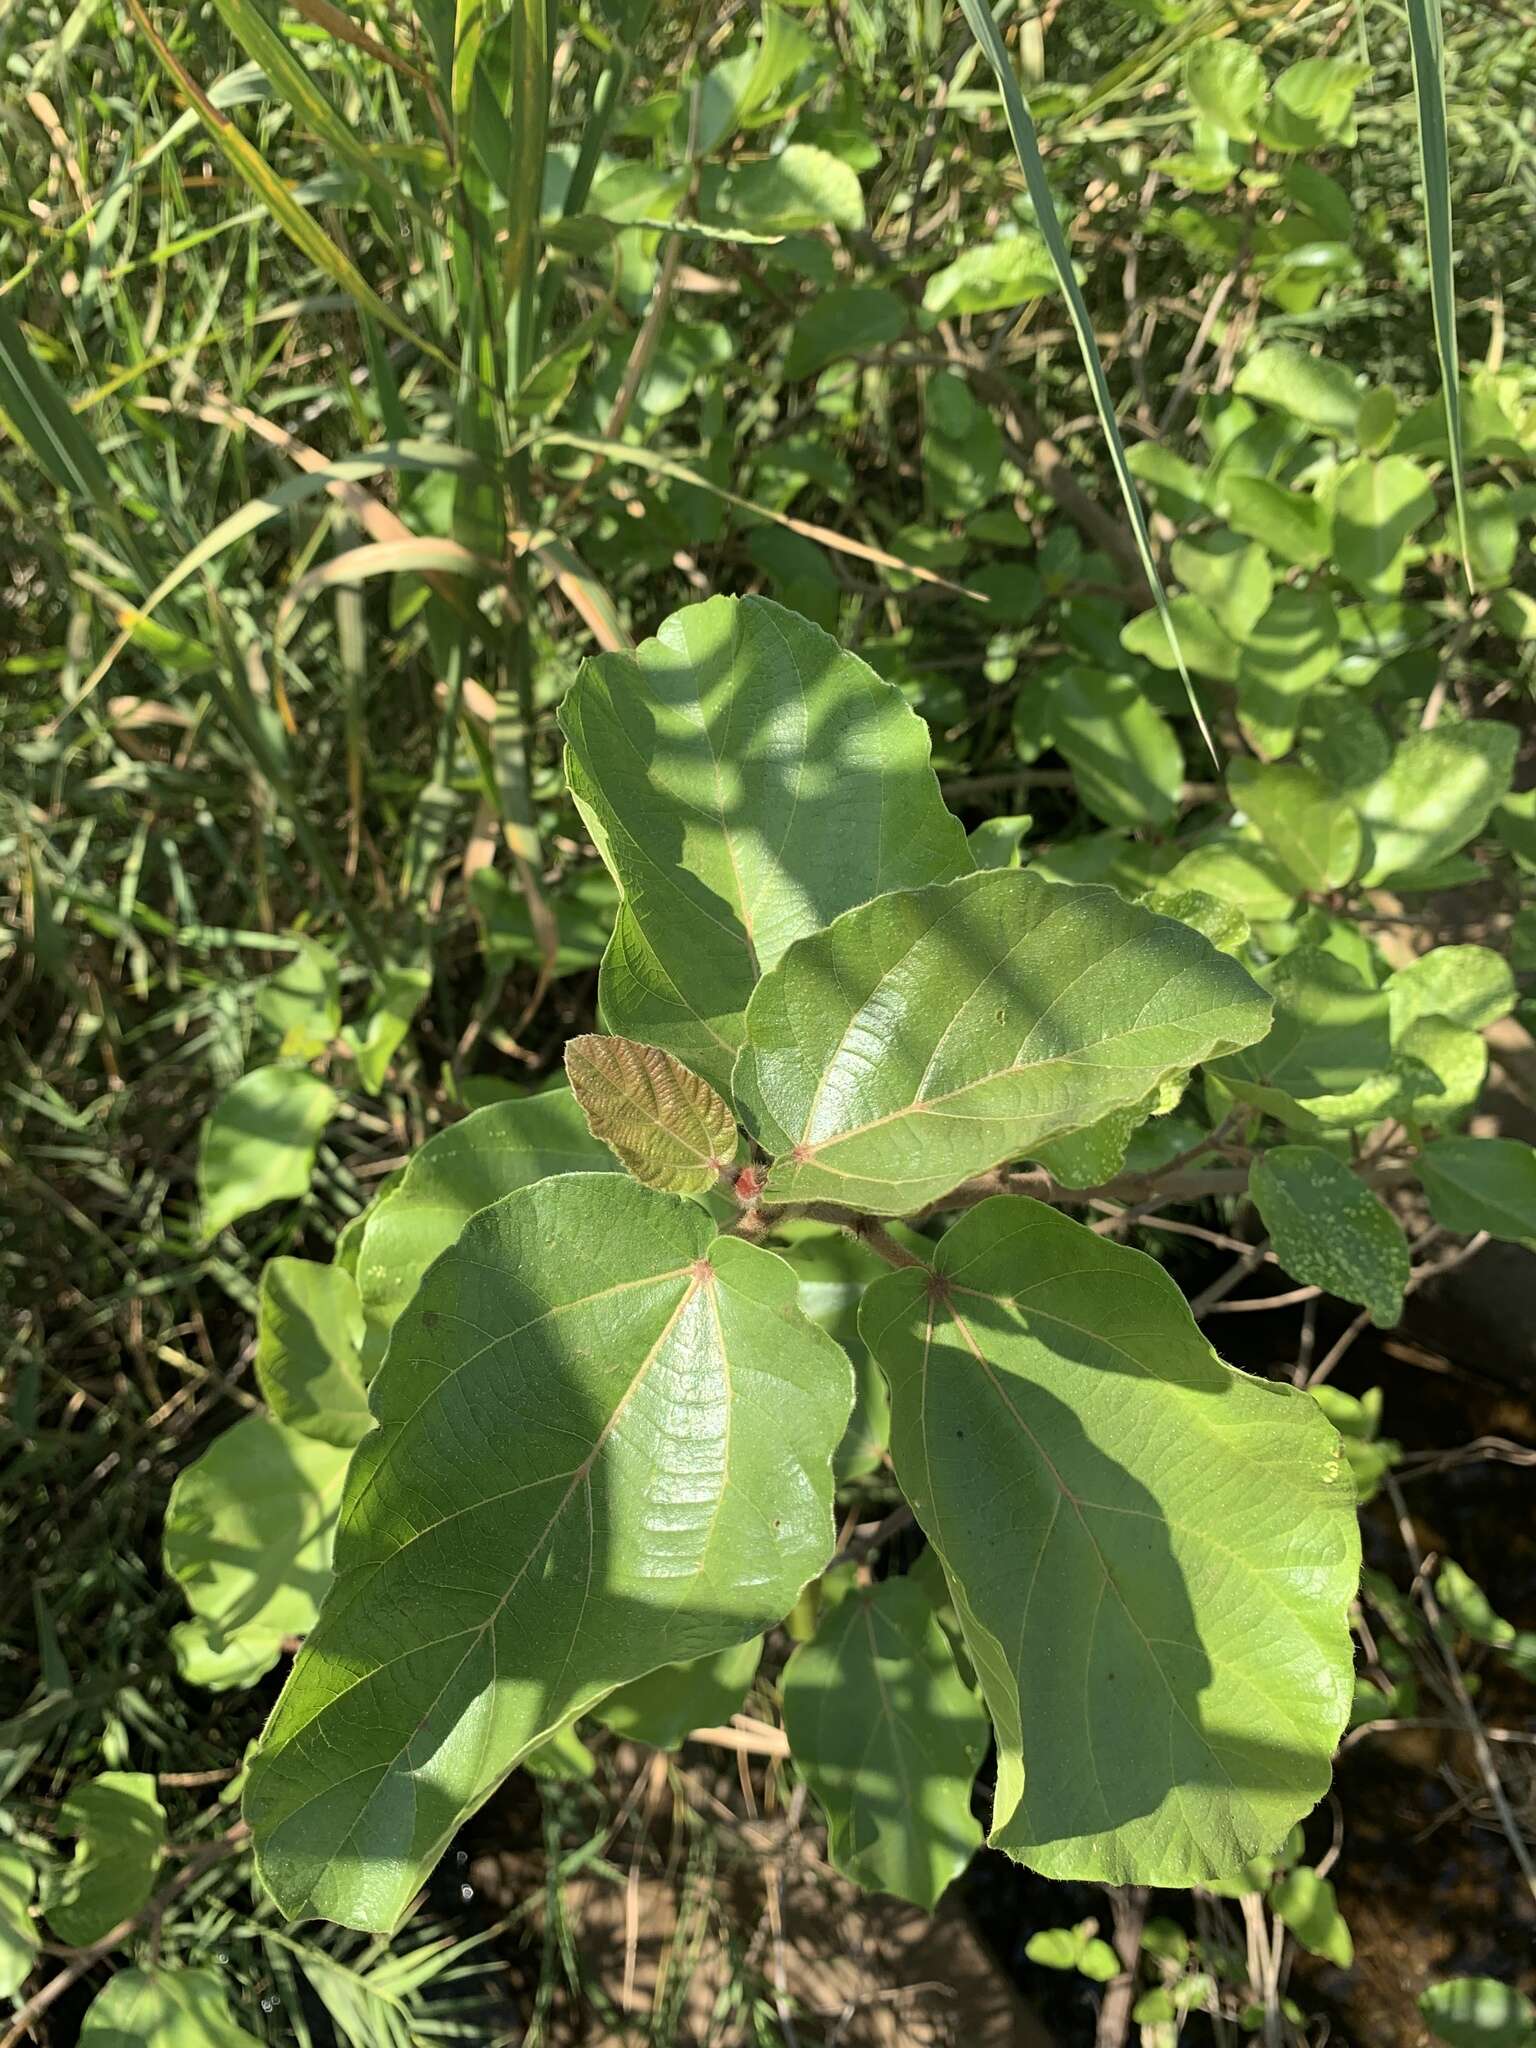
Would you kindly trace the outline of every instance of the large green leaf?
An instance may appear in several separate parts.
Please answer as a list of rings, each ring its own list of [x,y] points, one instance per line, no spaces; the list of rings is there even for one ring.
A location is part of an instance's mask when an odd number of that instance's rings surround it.
[[[831,1456],[846,1424],[853,1389],[846,1359],[797,1309],[794,1275],[782,1260],[737,1238],[719,1238],[703,1209],[617,1176],[566,1175],[518,1191],[476,1215],[430,1269],[400,1321],[371,1395],[379,1426],[356,1451],[337,1543],[337,1581],[299,1657],[251,1767],[245,1799],[263,1879],[281,1907],[379,1930],[394,1926],[450,1834],[518,1760],[572,1715],[661,1664],[707,1655],[757,1634],[784,1614],[833,1548]]]
[[[262,1272],[256,1361],[257,1379],[267,1403],[279,1421],[300,1432],[341,1447],[352,1447],[371,1427],[360,1357],[364,1326],[362,1308],[353,1276],[340,1267],[280,1256],[269,1261]]]
[[[795,946],[760,984],[747,1013],[748,1040],[735,1071],[736,1104],[775,1161],[763,1191],[768,1202],[826,1199],[887,1214],[906,1214],[946,1193],[967,1177],[1144,1099],[1166,1076],[1263,1036],[1270,1006],[1246,972],[1187,926],[1130,904],[1105,887],[1051,884],[1026,871],[991,870],[946,885],[883,896]]]
[[[275,1201],[297,1199],[307,1192],[318,1142],[337,1105],[337,1095],[327,1084],[304,1068],[267,1066],[247,1072],[214,1108],[203,1128],[198,1174],[203,1235],[210,1239],[239,1218]]]
[[[224,1982],[215,1971],[178,1967],[156,1971],[125,1970],[112,1977],[97,1995],[83,2019],[79,2036],[80,2048],[261,2048],[257,2038],[240,2026],[230,2008]]]
[[[1330,518],[1326,507],[1317,499],[1262,478],[1239,473],[1221,478],[1221,492],[1228,519],[1236,531],[1263,543],[1270,553],[1286,563],[1315,568],[1326,559],[1331,542]]]
[[[1425,1146],[1417,1165],[1434,1220],[1449,1230],[1469,1235],[1485,1230],[1497,1238],[1536,1245],[1536,1148],[1516,1139],[1447,1137]]]
[[[1317,1146],[1278,1146],[1266,1151],[1250,1169],[1250,1193],[1281,1264],[1298,1280],[1365,1306],[1378,1327],[1389,1328],[1398,1321],[1410,1272],[1408,1244],[1395,1218],[1344,1161]]]
[[[1336,1435],[1307,1395],[1232,1371],[1209,1349],[1175,1283],[1151,1260],[1027,1199],[996,1197],[961,1218],[938,1246],[933,1269],[892,1272],[867,1294],[863,1332],[890,1379],[896,1475],[947,1574],[998,1737],[998,1775],[991,1841],[1050,1876],[1117,1883],[1187,1884],[1227,1874],[1275,1845],[1321,1795],[1353,1694],[1348,1612],[1360,1565],[1353,1487]]]
[[[45,1870],[40,1905],[54,1937],[72,1946],[90,1945],[140,1910],[152,1893],[166,1838],[166,1815],[157,1798],[154,1777],[145,1773],[107,1772],[74,1787],[61,1804],[57,1818],[58,1833],[76,1836],[73,1859]]]
[[[188,1680],[216,1689],[251,1683],[277,1661],[285,1638],[306,1633],[313,1625],[329,1581],[332,1537],[351,1451],[259,1416],[247,1417],[222,1434],[173,1484],[166,1512],[163,1553],[168,1570],[178,1580],[196,1619],[171,1631],[178,1662]]]
[[[783,1677],[783,1713],[794,1761],[827,1813],[830,1860],[851,1880],[931,1908],[981,1844],[982,1831],[970,1811],[971,1784],[989,1741],[987,1717],[957,1669],[949,1643],[923,1590],[906,1578],[889,1578],[877,1586],[858,1586],[849,1570],[828,1576],[815,1636],[794,1651]]]
[[[602,969],[601,1004],[605,1028],[667,1048],[724,1091],[753,986],[794,941],[877,894],[964,874],[971,866],[961,824],[946,811],[931,767],[927,730],[898,691],[808,621],[765,600],[717,598],[675,614],[637,653],[604,656],[588,663],[561,710],[571,785],[626,899]]]
[[[371,1375],[382,1359],[390,1330],[430,1263],[452,1243],[471,1214],[523,1186],[562,1172],[621,1171],[609,1148],[591,1136],[576,1099],[564,1089],[488,1106],[437,1133],[412,1157],[403,1174],[370,1215],[357,1256],[356,1278],[365,1316],[364,1370]]]
[[[1360,795],[1359,806],[1369,837],[1369,853],[1362,883],[1372,887],[1404,872],[1426,868],[1461,847],[1482,830],[1510,785],[1519,734],[1512,724],[1471,720],[1456,724],[1443,724],[1413,734],[1396,748],[1386,773]]]

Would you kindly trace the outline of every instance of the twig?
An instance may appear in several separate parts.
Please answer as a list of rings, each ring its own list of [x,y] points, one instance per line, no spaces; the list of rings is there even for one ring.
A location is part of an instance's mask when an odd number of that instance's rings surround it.
[[[1432,1586],[1425,1571],[1416,1533],[1399,1487],[1390,1471],[1383,1474],[1383,1484],[1393,1504],[1402,1541],[1415,1572],[1418,1596],[1443,1663],[1485,1787],[1516,1862],[1532,1896],[1536,1900],[1536,1866],[1511,1809],[1485,1732],[1476,1712],[1450,1642]]]
[[[1337,1754],[1341,1755],[1360,1740],[1369,1735],[1407,1730],[1434,1730],[1462,1733],[1466,1732],[1462,1721],[1443,1718],[1409,1716],[1405,1717],[1383,1717],[1360,1724],[1346,1733],[1339,1743]],[[1536,1744],[1536,1732],[1484,1726],[1483,1732],[1489,1741],[1519,1744]]]
[[[1121,1964],[1121,1972],[1107,1985],[1100,2007],[1096,2032],[1096,2048],[1123,2048],[1128,2034],[1136,1989],[1136,1972],[1149,1901],[1148,1888],[1137,1886],[1109,1890],[1114,1925],[1113,1946]]]

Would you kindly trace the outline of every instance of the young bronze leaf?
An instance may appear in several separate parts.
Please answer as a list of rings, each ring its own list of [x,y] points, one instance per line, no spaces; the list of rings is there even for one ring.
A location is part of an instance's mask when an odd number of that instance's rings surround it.
[[[900,1485],[943,1564],[997,1734],[999,1762],[991,1841],[1052,1878],[1184,1886],[1227,1874],[1273,1847],[1322,1794],[1353,1692],[1348,1610],[1360,1568],[1353,1485],[1336,1434],[1307,1394],[1233,1371],[1211,1351],[1174,1282],[1152,1261],[1029,1199],[997,1197],[962,1217],[937,1247],[932,1272],[916,1266],[886,1275],[865,1296],[860,1327],[891,1383],[893,1460]]]
[[[706,1211],[615,1175],[569,1174],[523,1188],[475,1214],[428,1271],[398,1323],[371,1396],[378,1425],[355,1453],[338,1530],[335,1580],[252,1762],[245,1798],[261,1875],[281,1909],[380,1931],[395,1926],[451,1834],[516,1763],[562,1724],[632,1678],[751,1639],[784,1615],[833,1550],[831,1459],[848,1420],[853,1385],[846,1357],[799,1311],[794,1273],[775,1255],[736,1238],[717,1238]]]
[[[891,894],[847,913],[825,931],[798,942],[756,988],[733,1084],[737,1107],[774,1161],[765,1186],[767,1201],[828,1200],[885,1214],[907,1215],[975,1174],[1144,1100],[1166,1077],[1263,1036],[1270,1022],[1270,1001],[1242,967],[1188,926],[1129,903],[1107,887],[1049,883],[1027,870],[990,870],[942,886]]]
[[[851,1880],[931,1908],[981,1844],[982,1832],[970,1811],[971,1782],[987,1748],[988,1722],[923,1591],[909,1578],[890,1578],[874,1586],[858,1586],[845,1570],[827,1577],[815,1636],[795,1651],[783,1675],[783,1711],[794,1760],[828,1815],[830,1859]]]
[[[565,1069],[592,1136],[609,1146],[635,1179],[651,1187],[682,1196],[705,1193],[736,1156],[737,1134],[732,1111],[711,1086],[664,1049],[624,1038],[585,1034],[570,1041],[565,1051]]]
[[[633,654],[610,654],[588,662],[560,710],[571,788],[625,899],[602,968],[600,1007],[605,1026],[671,1050],[720,1089],[727,1089],[751,989],[791,943],[881,892],[946,879],[971,869],[962,825],[947,812],[932,768],[928,730],[897,689],[805,619],[764,599],[719,597],[681,610]]]

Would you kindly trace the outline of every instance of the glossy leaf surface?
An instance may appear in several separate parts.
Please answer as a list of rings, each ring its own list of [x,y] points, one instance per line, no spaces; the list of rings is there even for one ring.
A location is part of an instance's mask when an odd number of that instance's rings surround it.
[[[832,1550],[830,1462],[851,1406],[851,1373],[834,1344],[801,1315],[789,1266],[741,1239],[718,1239],[704,1210],[616,1176],[568,1175],[521,1190],[475,1215],[427,1275],[400,1321],[371,1395],[379,1426],[357,1450],[338,1537],[336,1581],[252,1762],[245,1800],[262,1877],[282,1908],[380,1930],[394,1925],[451,1833],[520,1758],[575,1713],[661,1664],[710,1654],[755,1635],[784,1614]]]
[[[1232,1371],[1206,1344],[1174,1282],[1152,1261],[1035,1202],[1003,1196],[961,1217],[938,1246],[933,1269],[892,1272],[865,1297],[862,1327],[891,1384],[893,1458],[903,1490],[944,1565],[997,1734],[999,1761],[992,1841],[1049,1876],[1183,1885],[1226,1874],[1273,1846],[1322,1793],[1353,1690],[1347,1613],[1360,1565],[1353,1488],[1335,1433],[1307,1395]]]
[[[908,1214],[986,1168],[1142,1100],[1166,1076],[1264,1035],[1270,1005],[1246,972],[1187,926],[1129,904],[1108,888],[1050,884],[1025,871],[993,870],[944,886],[882,897],[796,945],[760,985],[747,1014],[748,1042],[736,1070],[736,1104],[775,1161],[765,1185],[766,1200],[826,1199],[887,1214]]]

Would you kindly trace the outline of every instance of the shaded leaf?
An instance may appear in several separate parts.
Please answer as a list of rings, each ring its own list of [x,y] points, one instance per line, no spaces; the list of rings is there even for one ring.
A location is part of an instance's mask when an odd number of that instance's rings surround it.
[[[1331,548],[1331,522],[1326,507],[1313,497],[1256,476],[1234,474],[1222,478],[1221,491],[1228,520],[1236,531],[1260,542],[1281,562],[1315,568],[1325,560]]]
[[[1391,1051],[1387,995],[1364,980],[1349,964],[1316,947],[1303,944],[1259,972],[1258,978],[1275,999],[1274,1025],[1266,1038],[1214,1066],[1212,1071],[1239,1098],[1301,1129],[1376,1120],[1396,1093],[1397,1083],[1389,1068]]]
[[[891,292],[875,286],[836,287],[817,295],[795,321],[783,373],[790,381],[811,376],[833,362],[886,345],[902,334],[908,322],[904,304]]]
[[[255,1006],[257,1016],[279,1038],[278,1054],[303,1060],[314,1059],[328,1048],[340,1027],[341,1013],[339,968],[333,954],[312,940],[302,940],[290,960],[259,986]]]
[[[578,1104],[568,1090],[560,1089],[480,1109],[436,1134],[412,1156],[401,1176],[369,1213],[357,1257],[356,1277],[366,1323],[362,1352],[366,1378],[381,1362],[391,1329],[432,1260],[452,1244],[471,1215],[516,1189],[560,1173],[621,1171],[609,1148],[591,1136]]]
[[[78,2048],[261,2048],[257,2038],[239,2025],[229,2007],[224,1981],[212,1970],[191,1969],[179,1964],[173,1969],[153,1971],[123,1970],[111,1978],[96,1996],[81,2022]]]
[[[861,1327],[890,1381],[896,1474],[948,1577],[998,1738],[997,1784],[991,1841],[1049,1876],[1117,1883],[1189,1884],[1228,1874],[1272,1845],[1321,1795],[1353,1692],[1348,1613],[1360,1565],[1353,1488],[1334,1432],[1304,1393],[1234,1372],[1205,1343],[1176,1284],[1152,1261],[1035,1202],[1000,1196],[961,1217],[936,1249],[933,1277],[919,1268],[889,1273],[866,1296]]]
[[[676,613],[636,652],[589,661],[561,709],[571,787],[625,899],[603,966],[599,1007],[604,1027],[672,1051],[717,1088],[726,1090],[751,988],[792,943],[852,906],[891,889],[946,879],[970,868],[962,825],[946,811],[931,767],[928,730],[898,691],[811,623],[766,600],[716,598]]]
[[[1184,778],[1184,753],[1172,725],[1147,698],[1133,676],[1073,665],[1060,673],[1051,691],[1050,715],[1056,745],[1074,770],[1078,796],[1106,824],[1131,827],[1148,822],[1166,824],[1175,816]]]
[[[1386,983],[1394,1041],[1417,1019],[1434,1014],[1473,1030],[1481,1030],[1507,1016],[1515,1006],[1516,988],[1511,963],[1488,947],[1469,945],[1438,946],[1393,972]]]
[[[1371,841],[1362,885],[1372,887],[1406,871],[1424,869],[1459,849],[1483,829],[1510,785],[1518,738],[1514,725],[1470,720],[1413,733],[1395,749],[1387,773],[1361,793],[1358,804]]]
[[[364,1325],[362,1306],[353,1277],[339,1266],[326,1266],[296,1258],[282,1257],[269,1260],[262,1272],[255,1368],[262,1394],[280,1423],[333,1445],[351,1448],[372,1426],[360,1362]]]
[[[166,1816],[149,1773],[106,1772],[73,1787],[58,1808],[57,1833],[76,1837],[72,1860],[44,1870],[40,1906],[54,1937],[72,1947],[92,1944],[139,1911],[151,1896],[166,1839]]]
[[[36,1887],[36,1873],[30,1857],[12,1844],[0,1844],[0,1997],[10,1998],[17,1993],[31,1971],[41,1941],[38,1928],[29,1910]]]
[[[1522,1243],[1536,1243],[1536,1148],[1515,1139],[1446,1137],[1427,1145],[1418,1157],[1418,1169],[1432,1215],[1445,1228],[1467,1236],[1486,1229],[1494,1237]]]
[[[1406,571],[1406,546],[1412,535],[1433,518],[1437,506],[1427,473],[1405,456],[1360,456],[1340,470],[1333,496],[1333,541],[1336,564],[1358,591],[1367,596],[1396,595],[1402,588]]]
[[[592,1717],[620,1736],[666,1750],[679,1749],[694,1728],[722,1726],[739,1710],[757,1672],[763,1649],[762,1637],[753,1638],[692,1662],[667,1664],[614,1690],[592,1710]]]
[[[1286,1873],[1270,1891],[1271,1908],[1304,1948],[1343,1969],[1349,1969],[1355,1956],[1350,1932],[1337,1906],[1335,1892],[1330,1882],[1308,1866],[1299,1866]]]
[[[177,1476],[168,1499],[163,1543],[165,1566],[179,1584],[196,1619],[171,1631],[179,1666],[190,1681],[217,1690],[251,1683],[277,1661],[285,1638],[305,1634],[313,1625],[330,1578],[333,1531],[351,1453],[260,1416],[248,1416],[217,1437],[209,1449]]]
[[[814,145],[791,143],[778,153],[764,159],[737,164],[730,173],[727,189],[732,218],[757,230],[787,232],[831,225],[854,232],[865,226],[864,200],[855,170],[829,152]]]
[[[1361,860],[1362,830],[1356,813],[1343,799],[1329,791],[1314,771],[1295,761],[1261,765],[1240,760],[1230,764],[1228,792],[1302,890],[1320,892],[1340,888],[1351,879]]]
[[[1418,1998],[1419,2013],[1432,2034],[1451,2048],[1527,2048],[1536,2036],[1536,2007],[1515,1987],[1487,1977],[1462,1977],[1431,1985]]]
[[[783,1675],[783,1714],[794,1762],[828,1816],[828,1855],[846,1877],[867,1888],[889,1892],[930,1910],[982,1841],[982,1830],[970,1812],[971,1783],[989,1742],[986,1715],[956,1668],[953,1653],[925,1594],[905,1577],[888,1578],[877,1586],[859,1586],[845,1569],[825,1579],[815,1635],[795,1650]]]

